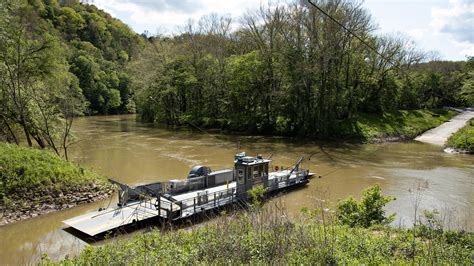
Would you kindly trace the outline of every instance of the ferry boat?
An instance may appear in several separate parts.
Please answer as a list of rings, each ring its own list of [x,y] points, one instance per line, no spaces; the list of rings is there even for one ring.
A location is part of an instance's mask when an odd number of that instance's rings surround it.
[[[243,152],[234,155],[234,168],[214,171],[205,166],[196,166],[192,168],[185,180],[172,180],[165,182],[158,182],[132,187],[113,180],[109,181],[119,186],[118,202],[117,206],[101,209],[63,221],[67,225],[92,236],[136,222],[158,217],[171,221],[182,219],[203,212],[240,201],[247,201],[249,197],[249,191],[255,187],[260,186],[265,189],[265,193],[273,193],[281,190],[306,184],[314,174],[307,169],[301,169],[300,165],[305,157],[301,157],[292,167],[285,169],[270,169],[271,156],[265,159],[260,155],[252,157]]]

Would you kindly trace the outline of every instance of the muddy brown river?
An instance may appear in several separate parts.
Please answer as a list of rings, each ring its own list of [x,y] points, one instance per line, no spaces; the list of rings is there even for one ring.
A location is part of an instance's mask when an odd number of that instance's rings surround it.
[[[310,161],[305,161],[302,166],[323,177],[312,179],[307,186],[274,199],[280,201],[291,215],[297,215],[303,207],[314,207],[320,199],[332,201],[352,195],[359,198],[363,189],[374,184],[380,184],[385,195],[394,196],[398,199],[387,206],[387,213],[397,212],[393,226],[412,226],[416,199],[420,200],[419,209],[438,210],[447,226],[470,230],[474,229],[474,156],[443,153],[441,147],[414,142],[379,144],[352,144],[313,142],[274,137],[236,136],[183,130],[179,131],[155,127],[150,124],[138,122],[134,115],[79,118],[73,126],[80,141],[71,148],[71,156],[75,162],[88,167],[102,174],[128,184],[135,185],[159,180],[182,179],[186,177],[191,167],[195,165],[208,165],[214,170],[233,167],[233,154],[244,150],[251,155],[273,153],[273,165],[288,167],[303,155],[315,154]],[[77,254],[89,244],[64,230],[63,220],[106,206],[111,200],[106,200],[0,227],[0,264],[23,264],[37,262],[45,252],[54,260]],[[91,244],[100,245],[112,240],[106,240]]]

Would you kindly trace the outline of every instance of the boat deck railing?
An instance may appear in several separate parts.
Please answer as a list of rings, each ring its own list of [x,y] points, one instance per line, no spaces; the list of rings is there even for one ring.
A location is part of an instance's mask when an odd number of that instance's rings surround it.
[[[243,192],[245,196],[238,193],[236,180],[219,186],[177,194],[160,194],[156,197],[146,195],[139,198],[135,201],[126,203],[115,208],[108,208],[104,210],[94,211],[63,221],[68,225],[73,227],[80,231],[92,236],[121,226],[156,217],[172,221],[188,217],[203,212],[223,206],[238,202],[248,196],[247,191]],[[290,171],[275,173],[269,173],[267,188],[267,192],[276,192],[288,187],[293,187],[298,185],[307,183],[309,181],[308,177],[313,175],[306,170],[291,172]]]
[[[197,213],[212,209],[229,204],[235,201],[236,195],[236,191],[235,187],[227,188],[212,192],[204,191],[192,193],[196,196],[190,196],[181,200],[171,201],[169,199],[162,197],[158,197],[154,205],[155,210],[158,210],[159,215],[164,218],[174,220],[187,217]]]
[[[171,200],[169,198],[158,197],[155,205],[157,209],[162,217],[174,220],[187,217],[195,214],[229,204],[238,201],[237,193],[235,187],[226,188],[211,192],[206,190],[200,191],[196,191],[186,194],[190,196],[180,200]],[[269,179],[267,191],[270,192],[293,186],[299,184],[308,182],[309,170],[303,170],[292,173],[291,175],[275,176]],[[226,185],[222,185],[221,187],[226,187]]]

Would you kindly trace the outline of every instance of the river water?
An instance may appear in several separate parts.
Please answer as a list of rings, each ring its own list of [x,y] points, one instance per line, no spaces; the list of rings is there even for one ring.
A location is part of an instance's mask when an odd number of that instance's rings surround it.
[[[393,226],[410,226],[413,222],[415,205],[420,209],[437,210],[442,214],[447,226],[474,230],[474,156],[443,153],[441,147],[414,142],[379,144],[350,144],[314,142],[275,137],[238,136],[158,128],[146,123],[138,122],[135,115],[80,117],[74,124],[75,133],[80,141],[72,147],[70,152],[73,161],[119,181],[133,185],[160,180],[184,179],[193,165],[208,165],[214,170],[233,167],[233,154],[244,150],[251,155],[262,154],[266,156],[273,153],[273,165],[288,167],[304,155],[314,154],[310,161],[304,161],[302,166],[323,177],[312,179],[310,183],[302,189],[290,192],[273,200],[281,201],[291,215],[297,215],[303,207],[313,208],[322,199],[334,202],[351,195],[359,198],[364,188],[378,183],[385,194],[398,198],[387,206],[387,213],[397,212]],[[63,230],[64,226],[60,221],[109,205],[110,199],[42,216],[0,227],[0,264],[23,264],[37,261],[45,252],[54,260],[75,255],[87,245],[84,241]],[[92,245],[104,244],[105,240]]]

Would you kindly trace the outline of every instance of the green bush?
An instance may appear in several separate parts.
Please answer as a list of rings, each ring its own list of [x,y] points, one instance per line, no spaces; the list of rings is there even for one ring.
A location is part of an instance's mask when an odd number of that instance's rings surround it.
[[[275,123],[275,130],[277,134],[286,134],[290,131],[289,128],[290,119],[282,116],[278,116]]]
[[[381,188],[377,185],[370,187],[364,191],[361,200],[358,202],[352,197],[342,201],[338,202],[337,209],[338,210],[337,215],[338,220],[343,224],[352,227],[360,226],[366,228],[373,225],[380,224],[387,224],[393,221],[395,214],[392,214],[386,217],[384,208],[386,204],[394,200],[394,197],[384,197],[381,193]]]
[[[474,153],[474,119],[471,119],[467,125],[452,135],[448,140],[446,146],[451,147],[469,152],[470,153]]]
[[[248,192],[250,199],[250,203],[252,206],[259,207],[262,205],[266,190],[262,185],[258,185],[256,186],[255,186],[251,189]]]

